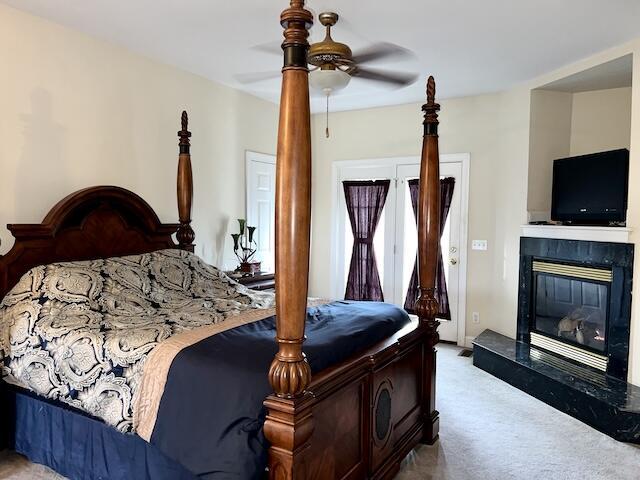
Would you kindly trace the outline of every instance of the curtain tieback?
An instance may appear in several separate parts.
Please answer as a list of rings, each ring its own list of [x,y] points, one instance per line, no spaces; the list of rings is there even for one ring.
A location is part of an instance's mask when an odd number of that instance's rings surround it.
[[[371,238],[356,238],[355,241],[356,244],[363,244],[372,245],[373,243],[373,239]]]

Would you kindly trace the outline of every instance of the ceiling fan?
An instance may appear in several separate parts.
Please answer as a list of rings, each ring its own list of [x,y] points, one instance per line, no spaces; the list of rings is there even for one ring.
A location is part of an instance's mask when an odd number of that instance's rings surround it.
[[[326,29],[325,37],[322,41],[311,44],[308,52],[307,61],[312,67],[310,71],[339,71],[353,77],[385,84],[398,88],[410,85],[417,80],[418,75],[414,73],[400,72],[370,68],[366,64],[385,59],[415,58],[414,54],[405,48],[386,42],[374,44],[359,51],[354,54],[348,45],[334,41],[331,35],[331,29],[339,21],[339,14],[332,12],[326,12],[319,15],[320,22]],[[281,73],[276,71],[235,75],[236,79],[242,83],[248,84],[279,77]],[[267,44],[254,47],[255,49],[280,54],[280,45]]]
[[[329,110],[329,97],[334,93],[345,88],[353,78],[374,82],[385,85],[391,88],[401,88],[412,84],[419,78],[416,73],[393,71],[367,67],[369,63],[385,59],[415,58],[415,55],[406,49],[390,43],[377,43],[359,51],[354,54],[349,46],[343,43],[337,42],[331,37],[331,29],[339,21],[339,14],[332,12],[324,12],[319,15],[319,21],[326,29],[325,39],[310,45],[307,56],[307,61],[310,66],[310,73],[309,80],[311,88],[323,92],[327,99],[327,119]],[[280,72],[266,72],[237,75],[236,79],[242,83],[254,83],[280,76]],[[326,133],[328,138],[329,133],[327,121]],[[258,48],[264,50],[264,47]]]
[[[331,81],[328,82],[330,89],[332,86],[334,91],[345,87],[351,77],[383,83],[398,88],[406,86],[415,82],[418,74],[412,73],[373,69],[364,65],[379,60],[392,57],[399,58],[413,55],[407,50],[391,43],[379,43],[371,46],[354,54],[348,45],[334,41],[331,35],[331,29],[338,22],[339,14],[331,12],[326,12],[319,15],[319,21],[326,29],[325,37],[322,41],[314,43],[310,46],[307,57],[308,63],[315,67],[310,71],[320,73],[311,77],[312,87],[315,79],[316,87],[324,91],[323,85],[326,81],[320,80],[323,72],[337,72],[342,77],[345,84],[341,87],[336,88]],[[348,79],[340,74],[348,74]],[[325,77],[338,77],[330,74]]]

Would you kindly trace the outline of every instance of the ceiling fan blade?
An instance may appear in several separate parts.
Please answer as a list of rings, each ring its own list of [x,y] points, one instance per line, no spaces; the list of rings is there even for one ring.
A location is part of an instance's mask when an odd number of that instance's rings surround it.
[[[366,68],[362,68],[358,67],[356,71],[352,75],[357,78],[390,84],[399,87],[407,86],[414,83],[418,78],[418,74],[406,72],[396,72],[385,70]]]
[[[252,46],[250,49],[252,50],[270,54],[282,56],[283,54],[282,46],[282,42],[272,41],[273,42],[268,42]]]
[[[360,64],[389,58],[393,58],[394,60],[409,59],[414,59],[417,57],[414,53],[407,49],[391,43],[381,42],[364,48],[354,53],[353,58],[356,63]]]
[[[278,78],[282,75],[281,71],[270,71],[266,72],[256,72],[241,74],[237,74],[233,77],[239,82],[243,84],[248,84],[260,82],[274,79]]]

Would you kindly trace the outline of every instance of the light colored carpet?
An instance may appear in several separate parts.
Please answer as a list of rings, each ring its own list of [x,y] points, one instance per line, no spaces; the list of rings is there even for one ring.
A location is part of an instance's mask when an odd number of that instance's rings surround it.
[[[433,446],[419,446],[407,459],[397,480],[638,480],[640,476],[640,448],[620,443],[602,434],[472,366],[471,359],[458,356],[459,348],[444,345],[439,347],[438,382],[438,407],[441,418],[440,442]],[[5,452],[0,455],[0,479],[21,480],[65,480],[45,467],[30,463],[18,455]]]
[[[57,474],[50,469],[42,465],[35,464],[30,462],[23,457],[13,452],[4,451],[0,453],[0,479],[5,480],[65,480],[65,478]]]
[[[437,386],[437,407],[440,413],[440,440],[435,446],[419,446],[409,457],[397,480],[626,480],[640,480],[640,449],[614,440],[499,380],[472,365],[472,359],[457,356],[459,349],[447,346],[439,346]]]

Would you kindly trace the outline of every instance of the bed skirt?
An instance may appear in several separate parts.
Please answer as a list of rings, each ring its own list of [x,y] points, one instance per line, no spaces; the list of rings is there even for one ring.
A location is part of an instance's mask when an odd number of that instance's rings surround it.
[[[194,480],[198,478],[175,461],[168,458],[155,447],[136,435],[121,433],[102,422],[66,408],[3,385],[6,393],[5,405],[15,412],[15,422],[11,422],[14,430],[8,445],[33,462],[45,465],[72,480]]]

